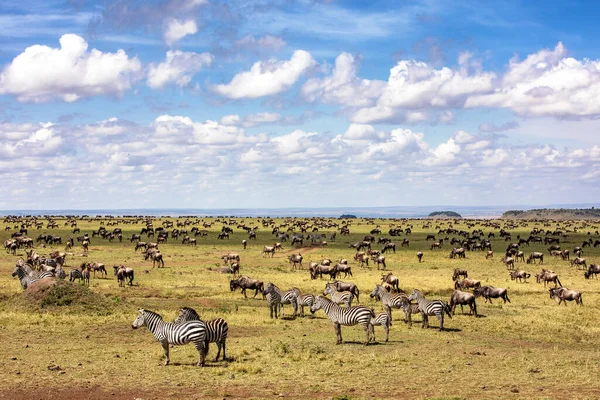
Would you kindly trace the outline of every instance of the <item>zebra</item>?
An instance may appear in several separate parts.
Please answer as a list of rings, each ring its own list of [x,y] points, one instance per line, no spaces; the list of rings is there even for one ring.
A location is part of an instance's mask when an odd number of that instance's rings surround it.
[[[391,319],[387,312],[383,312],[378,314],[371,318],[371,324],[373,327],[372,337],[372,341],[376,341],[375,336],[374,330],[374,326],[378,325],[383,327],[386,334],[386,342],[390,341],[389,340],[389,328],[392,324]],[[374,313],[373,309],[370,310]]]
[[[217,318],[207,321],[203,321],[206,325],[206,339],[205,344],[206,348],[205,350],[208,355],[209,343],[216,343],[218,347],[218,352],[214,362],[218,361],[221,351],[221,347],[223,350],[223,362],[226,358],[226,341],[228,334],[228,324],[223,318]],[[202,321],[200,317],[193,308],[185,307],[181,307],[179,315],[173,323],[178,324],[187,321]]]
[[[71,269],[69,273],[69,280],[70,282],[74,282],[77,279],[79,279],[80,283],[83,278],[82,273],[82,271],[78,269]]]
[[[370,297],[382,301],[385,310],[389,316],[391,321],[392,317],[392,308],[402,308],[403,302],[408,300],[406,295],[402,293],[389,293],[383,286],[378,284],[373,290],[370,295]]]
[[[21,285],[24,290],[25,290],[35,282],[39,280],[38,279],[32,277],[27,274],[23,266],[18,264],[17,264],[12,274],[13,277],[18,276]]]
[[[165,322],[159,314],[149,310],[140,309],[137,317],[132,324],[132,328],[136,329],[143,326],[147,326],[148,328],[162,345],[166,359],[164,366],[169,364],[170,360],[169,355],[169,344],[178,345],[183,345],[192,342],[199,352],[200,358],[197,364],[199,366],[205,366],[206,348],[205,344],[207,333],[207,328],[205,323],[201,321],[187,321],[177,324]]]
[[[327,282],[323,295],[331,294],[332,301],[338,305],[343,304],[350,308],[354,297],[353,293],[348,291],[338,291],[335,285]]]
[[[304,307],[307,306],[309,307],[313,305],[315,300],[315,296],[312,294],[301,294],[297,299],[298,306],[300,307],[300,316],[304,318]]]
[[[450,308],[447,303],[440,300],[427,300],[419,290],[414,289],[412,294],[408,298],[409,301],[416,300],[418,304],[423,320],[422,324],[422,328],[429,328],[428,316],[433,315],[437,317],[440,322],[440,331],[443,331],[444,317],[445,312],[450,319],[451,317]]]
[[[275,318],[278,318],[278,313],[279,307],[281,307],[281,311],[279,313],[281,315],[284,304],[291,304],[294,310],[293,314],[294,318],[297,314],[298,304],[297,299],[300,294],[299,289],[293,288],[287,291],[281,291],[277,286],[270,282],[269,282],[264,292],[266,296],[267,302],[269,305],[272,319],[273,315],[273,311],[275,311]]]
[[[334,326],[336,332],[337,342],[336,344],[342,344],[341,325],[350,326],[358,324],[362,325],[366,334],[365,346],[369,344],[371,335],[373,331],[373,327],[371,323],[373,317],[375,317],[374,312],[369,308],[365,306],[356,306],[345,308],[339,306],[327,298],[319,295],[309,310],[313,313],[322,308]]]

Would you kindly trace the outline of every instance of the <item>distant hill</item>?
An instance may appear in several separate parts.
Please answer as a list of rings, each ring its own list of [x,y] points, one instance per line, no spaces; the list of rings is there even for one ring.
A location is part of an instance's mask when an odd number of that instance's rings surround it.
[[[432,212],[427,216],[430,218],[462,218],[462,217],[459,213],[452,211],[434,211],[436,212]]]
[[[340,217],[340,219],[356,219],[357,217],[356,215],[350,214],[342,214]]]
[[[554,219],[558,220],[577,219],[600,219],[600,209],[593,207],[588,209],[567,209],[563,208],[553,209],[542,209],[520,210],[510,210],[503,213],[501,218],[508,219]]]

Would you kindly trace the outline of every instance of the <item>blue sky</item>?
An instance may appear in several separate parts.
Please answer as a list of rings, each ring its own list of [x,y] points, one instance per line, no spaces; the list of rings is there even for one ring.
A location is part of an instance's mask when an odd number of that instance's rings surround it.
[[[275,207],[528,204],[597,202],[600,174],[600,141],[598,137],[600,98],[599,28],[593,19],[600,6],[594,2],[490,1],[323,1],[311,0],[213,1],[209,0],[103,1],[72,0],[19,2],[11,0],[0,2],[0,174],[6,183],[0,209],[182,207]]]

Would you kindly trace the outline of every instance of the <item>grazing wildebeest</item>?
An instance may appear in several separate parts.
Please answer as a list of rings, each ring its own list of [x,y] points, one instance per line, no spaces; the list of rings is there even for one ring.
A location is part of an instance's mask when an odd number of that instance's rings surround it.
[[[421,263],[422,261],[423,253],[420,251],[419,250],[416,254],[418,259],[418,262]]]
[[[493,251],[489,250],[490,251],[487,251],[485,258],[488,259],[493,258]]]
[[[240,278],[234,279],[230,281],[230,291],[234,291],[238,288],[240,288],[245,298],[247,298],[246,291],[248,289],[254,289],[255,291],[253,298],[255,298],[259,290],[262,292],[264,291],[264,285],[262,281],[245,276],[241,276]]]
[[[404,246],[408,247],[409,245],[409,240],[405,238],[404,238],[401,244],[401,247],[405,247]]]
[[[316,279],[316,278],[318,274],[321,279],[324,274],[329,275],[329,279],[334,279],[337,277],[338,271],[336,267],[336,266],[315,265],[317,266],[312,267],[310,270],[311,279]]]
[[[463,305],[469,305],[470,309],[470,315],[473,314],[477,317],[476,300],[475,295],[471,293],[458,290],[455,290],[452,294],[450,299],[449,306],[453,315],[457,305],[461,305],[461,311],[464,315]]]
[[[270,254],[271,257],[273,257],[275,253],[275,247],[273,246],[264,246],[263,249],[262,253],[263,257]]]
[[[583,269],[587,268],[587,266],[585,258],[577,257],[575,259],[571,260],[571,266],[576,266],[578,270],[580,265],[583,266]]]
[[[527,259],[527,264],[529,264],[533,262],[535,265],[535,260],[538,259],[539,259],[539,264],[543,264],[543,253],[537,252],[531,252]]]
[[[563,260],[570,260],[569,249],[564,249],[562,252],[561,256]]]
[[[457,281],[460,277],[464,278],[468,278],[468,274],[467,270],[460,269],[455,267],[452,278],[453,281]]]
[[[344,264],[339,263],[334,266],[335,270],[336,268],[337,275],[341,275],[341,273],[344,273],[344,277],[345,279],[348,275],[353,276],[350,265]]]
[[[455,288],[456,290],[460,289],[475,288],[482,286],[481,285],[480,281],[474,279],[466,278],[459,281],[457,280],[455,283]]]
[[[392,274],[394,273],[390,272],[388,274],[384,275],[382,275],[381,281],[390,285],[398,291],[400,291],[399,286],[399,280],[397,276],[396,276]]]
[[[501,261],[506,265],[507,269],[514,269],[514,259],[511,257],[505,256]]]
[[[474,295],[477,297],[481,296],[484,297],[486,302],[490,302],[492,305],[492,298],[502,298],[505,304],[508,301],[510,304],[510,300],[508,297],[507,290],[503,288],[498,288],[490,286],[479,287],[474,289]]]
[[[442,248],[442,244],[439,242],[434,242],[430,247],[431,250],[436,249],[440,249]]]
[[[587,271],[585,272],[584,273],[585,278],[588,279],[593,275],[597,275],[600,274],[600,265],[594,264],[590,264]]]
[[[359,262],[360,262],[360,266],[363,267],[365,263],[368,267],[369,262],[369,258],[368,255],[363,252],[359,252],[355,254],[354,259]]]
[[[114,271],[114,275],[118,277],[117,278],[120,288],[124,286],[126,280],[128,280],[128,285],[131,286],[134,278],[134,271],[132,268],[126,267],[122,265],[120,266],[117,265],[113,266]]]
[[[527,283],[525,279],[530,278],[530,274],[522,270],[516,270],[514,271],[510,271],[509,273],[512,281],[513,280],[519,280],[519,282],[523,282]]]
[[[229,239],[229,233],[225,232],[220,232],[218,235],[218,239],[220,240],[224,240],[225,238]]]
[[[95,279],[95,274],[98,270],[106,279],[107,275],[107,271],[104,264],[96,262],[92,262],[94,263],[85,263],[81,264],[80,268],[87,267],[93,272],[94,277]]]
[[[382,254],[385,254],[386,251],[391,250],[394,252],[392,253],[396,253],[396,244],[391,242],[389,242],[385,244],[381,251]]]
[[[245,239],[243,240],[242,241],[243,249],[246,249],[247,245],[247,240]]]
[[[553,288],[549,289],[550,297],[552,299],[558,300],[558,304],[559,306],[563,301],[566,307],[566,301],[571,301],[575,300],[576,304],[582,305],[582,299],[581,292],[576,290],[569,289],[567,288],[561,287],[559,288]]]

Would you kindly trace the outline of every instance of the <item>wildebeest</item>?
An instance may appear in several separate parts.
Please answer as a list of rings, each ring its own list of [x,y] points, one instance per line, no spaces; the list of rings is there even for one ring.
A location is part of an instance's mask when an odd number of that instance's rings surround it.
[[[507,269],[514,269],[514,259],[511,257],[505,256],[501,261],[506,265]]]
[[[559,306],[563,301],[566,307],[566,301],[571,301],[575,300],[576,304],[582,305],[582,299],[581,292],[576,290],[569,289],[567,288],[561,287],[559,288],[553,288],[549,289],[550,298],[553,299],[558,300],[558,304]]]
[[[330,279],[334,279],[337,277],[338,271],[336,267],[336,266],[315,265],[317,266],[311,267],[310,271],[311,279],[316,279],[317,275],[318,275],[321,279],[324,274],[330,276],[329,280]]]
[[[587,268],[587,266],[585,258],[577,257],[572,260],[571,261],[571,266],[576,266],[578,270],[579,268],[579,266],[583,266],[583,269]]]
[[[382,254],[385,254],[386,251],[391,250],[394,252],[392,253],[396,253],[396,244],[391,242],[387,242],[389,243],[385,243],[385,244],[381,251]]]
[[[382,275],[381,281],[390,285],[398,291],[400,291],[399,286],[399,280],[397,276],[396,276],[392,274],[394,273],[390,272],[388,274],[384,275]]]
[[[468,274],[467,270],[460,269],[455,267],[452,278],[453,281],[457,281],[460,277],[464,278],[468,278]]]
[[[127,284],[131,287],[134,277],[134,271],[132,268],[126,267],[122,265],[120,266],[116,265],[114,266],[113,267],[114,271],[114,275],[117,276],[117,279],[120,287],[123,287],[125,285],[125,281],[128,280]]]
[[[296,254],[293,254],[289,256],[288,257],[289,262],[291,263],[293,268],[295,268],[299,265],[301,267],[302,267],[302,263],[303,257],[299,252],[296,256]]]
[[[275,247],[273,246],[264,246],[263,249],[262,253],[263,257],[270,254],[271,257],[273,257],[275,253]]]
[[[455,283],[455,288],[456,290],[460,289],[475,288],[482,286],[481,285],[480,281],[474,279],[466,278],[460,281],[457,280]]]
[[[543,282],[545,287],[548,282],[554,282],[556,288],[558,285],[562,286],[557,274],[550,270],[542,269],[541,273],[536,274],[536,282],[538,283]]]
[[[468,304],[470,308],[470,314],[477,316],[476,301],[475,295],[468,292],[464,292],[459,290],[456,290],[452,293],[449,304],[452,314],[454,314],[456,306],[459,305],[461,306],[461,312],[464,313],[463,306]]]
[[[379,270],[380,265],[384,266],[382,268],[384,271],[386,268],[385,257],[383,256],[372,257],[373,262],[377,264],[377,269]]]
[[[493,258],[493,252],[494,251],[488,250],[485,257],[486,259]]]
[[[420,251],[419,250],[416,254],[417,258],[418,258],[418,262],[421,263],[422,261],[423,253]]]
[[[523,282],[523,280],[526,284],[526,278],[530,278],[530,274],[522,270],[517,270],[513,271],[508,272],[510,273],[511,280],[519,280],[519,282]]]
[[[600,274],[600,265],[594,264],[590,264],[587,271],[585,272],[584,273],[585,278],[588,279],[593,275],[597,275]]]
[[[95,274],[98,270],[104,277],[107,277],[107,271],[104,264],[96,262],[92,262],[94,263],[83,263],[80,268],[84,267],[88,267],[93,273],[95,279]]]
[[[543,253],[537,252],[531,252],[527,259],[527,264],[529,264],[533,262],[535,265],[535,260],[538,259],[539,259],[539,264],[543,264]]]
[[[241,276],[240,278],[234,279],[230,281],[230,291],[234,291],[238,288],[240,288],[245,298],[247,298],[246,291],[248,289],[254,289],[255,291],[253,298],[255,298],[259,290],[264,293],[264,285],[262,281],[245,276]]]
[[[477,297],[481,296],[484,297],[486,302],[490,302],[492,305],[492,298],[502,298],[505,304],[508,301],[510,304],[510,300],[508,297],[507,290],[503,288],[498,288],[490,286],[482,286],[484,287],[474,288],[474,295]]]
[[[365,263],[368,267],[369,262],[369,258],[368,255],[363,252],[359,252],[355,254],[354,259],[359,262],[360,262],[360,266],[363,267]]]
[[[340,281],[337,281],[337,280],[332,283],[338,291],[346,291],[350,292],[356,297],[357,301],[358,303],[359,301],[359,295],[360,293],[358,287],[353,283],[347,283]]]
[[[345,279],[348,275],[353,276],[351,269],[351,267],[347,264],[337,263],[334,267],[338,273],[336,274],[341,276],[341,273],[344,273],[344,277]]]

